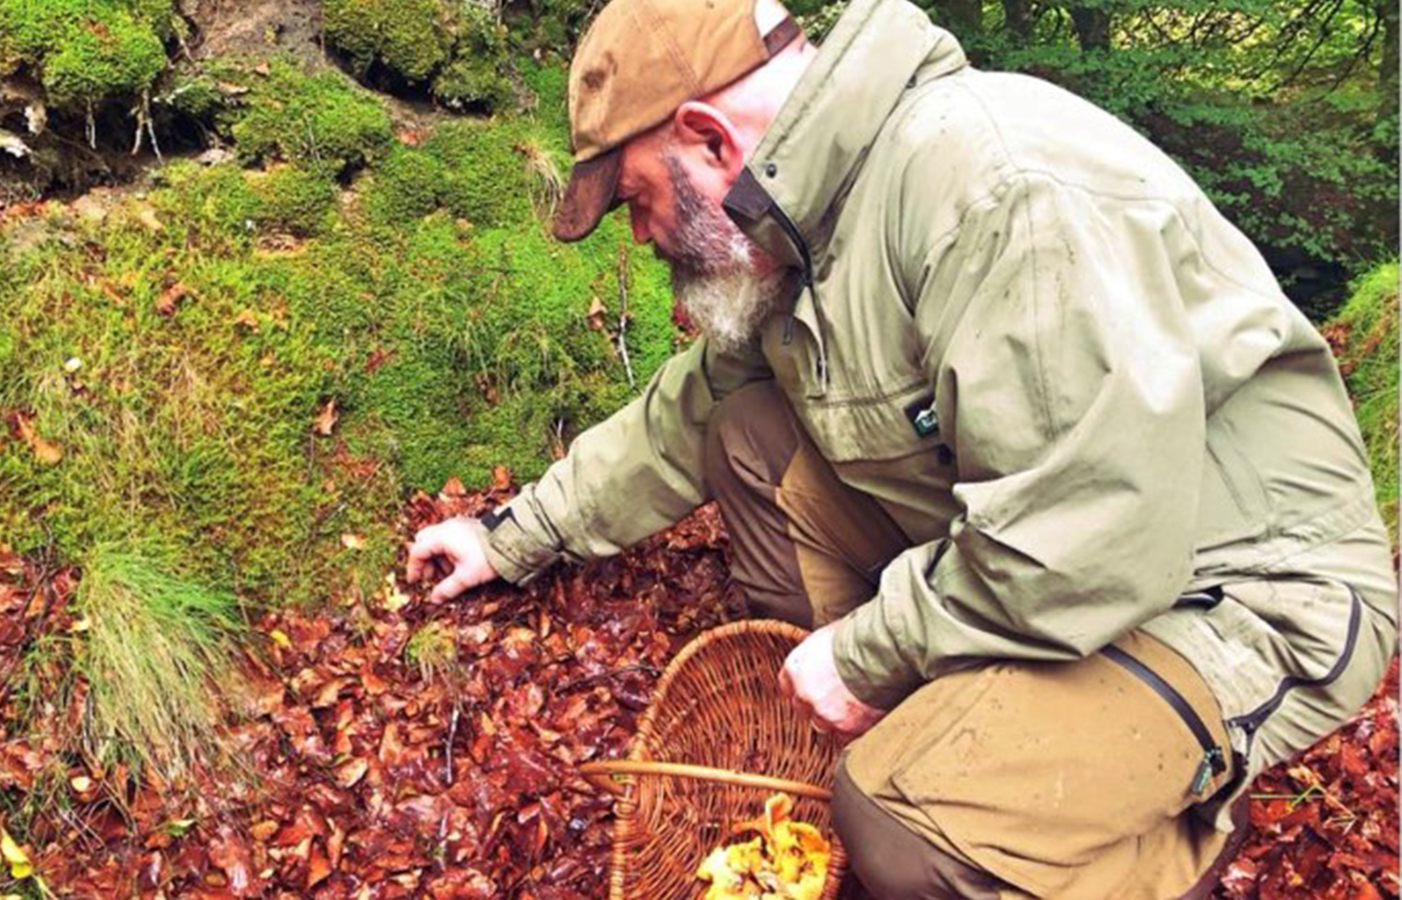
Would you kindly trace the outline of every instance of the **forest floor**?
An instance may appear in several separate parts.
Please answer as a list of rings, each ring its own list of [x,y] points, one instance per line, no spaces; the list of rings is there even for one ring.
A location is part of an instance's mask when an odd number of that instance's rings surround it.
[[[494,584],[453,603],[433,604],[424,589],[390,578],[376,596],[318,612],[272,612],[253,625],[259,639],[244,659],[250,708],[232,716],[228,737],[242,762],[238,770],[170,785],[77,763],[65,771],[79,801],[42,807],[27,827],[33,864],[49,891],[79,897],[519,898],[580,900],[605,896],[612,804],[575,774],[582,761],[623,755],[659,673],[688,638],[741,614],[741,602],[727,575],[725,530],[709,506],[618,558],[556,570],[523,589]],[[1264,773],[1252,790],[1251,837],[1217,889],[1219,898],[1394,898],[1398,896],[1397,661],[1373,698],[1349,723],[1295,761]],[[73,573],[0,556],[0,671],[8,671],[39,632],[82,627],[66,605]],[[403,535],[454,513],[480,513],[510,493],[504,472],[491,492],[468,494],[454,481],[437,496],[416,495],[402,512]],[[0,732],[0,789],[37,792],[57,758],[46,743]],[[80,693],[69,708],[49,708],[47,715],[76,722],[82,714]],[[411,635],[436,634],[442,637],[438,650]],[[0,700],[0,723],[11,719]]]

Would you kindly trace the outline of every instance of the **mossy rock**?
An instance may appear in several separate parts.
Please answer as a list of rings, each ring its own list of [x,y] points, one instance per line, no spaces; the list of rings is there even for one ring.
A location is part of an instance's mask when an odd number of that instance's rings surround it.
[[[9,71],[26,64],[38,74],[50,104],[60,107],[91,107],[111,97],[136,95],[148,89],[168,64],[164,41],[173,35],[177,19],[170,0],[0,0],[0,71]]]
[[[424,81],[450,59],[453,44],[452,19],[448,6],[438,0],[326,0],[323,9],[324,34],[330,43],[347,54],[359,76],[363,77],[374,62],[381,62],[408,81]]]
[[[243,110],[230,129],[240,156],[249,161],[282,161],[312,167],[336,175],[372,162],[386,153],[394,140],[389,115],[379,100],[332,69],[311,73],[285,60],[273,62],[267,75],[250,77]]]
[[[492,12],[474,3],[442,0],[326,0],[324,18],[327,40],[348,58],[353,73],[362,80],[376,70],[405,85],[426,87],[435,99],[451,109],[487,113],[505,107],[512,99],[506,28]]]
[[[301,236],[310,235],[320,230],[336,200],[336,184],[324,171],[292,165],[281,165],[254,180],[253,189],[260,201],[254,215],[259,225]]]
[[[1336,316],[1325,328],[1325,333],[1333,336],[1341,369],[1344,373],[1370,459],[1377,500],[1395,545],[1397,540],[1398,491],[1399,385],[1398,304],[1399,266],[1394,262],[1375,267],[1352,284],[1350,297]]]

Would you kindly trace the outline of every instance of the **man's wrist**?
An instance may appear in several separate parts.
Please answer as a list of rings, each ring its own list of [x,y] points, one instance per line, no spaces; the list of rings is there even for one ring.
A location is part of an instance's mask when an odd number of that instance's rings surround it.
[[[500,578],[517,585],[525,584],[562,556],[553,542],[543,537],[527,500],[523,495],[479,521],[483,531],[483,548],[487,561]]]
[[[833,624],[833,653],[835,669],[849,691],[865,704],[881,710],[891,710],[918,685],[918,680],[908,677],[903,670],[890,671],[888,666],[878,665],[876,659],[865,646],[864,634],[872,625],[864,620],[876,611],[870,608],[880,600],[879,596]]]

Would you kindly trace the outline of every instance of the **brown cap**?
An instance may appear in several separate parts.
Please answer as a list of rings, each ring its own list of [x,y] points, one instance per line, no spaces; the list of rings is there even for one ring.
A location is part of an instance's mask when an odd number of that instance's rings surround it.
[[[568,95],[575,166],[553,225],[554,235],[563,242],[583,239],[613,205],[621,163],[621,144],[667,120],[681,104],[722,88],[764,63],[800,33],[792,19],[787,19],[762,37],[755,20],[755,0],[611,0],[599,14],[579,44],[571,66]]]

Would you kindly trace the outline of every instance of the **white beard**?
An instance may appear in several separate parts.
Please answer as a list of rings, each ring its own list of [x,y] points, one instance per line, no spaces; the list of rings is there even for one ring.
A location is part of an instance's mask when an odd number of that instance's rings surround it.
[[[692,321],[708,336],[719,351],[731,353],[752,343],[782,294],[784,270],[764,266],[765,252],[713,204],[708,204],[687,179],[674,155],[667,160],[676,201],[678,230],[674,252],[662,255],[671,266],[673,291]]]
[[[753,273],[750,241],[738,234],[729,243],[729,265],[721,267],[717,273],[673,280],[676,296],[691,319],[712,341],[721,352],[732,353],[750,344],[773,309],[778,291],[775,277],[764,278]]]

